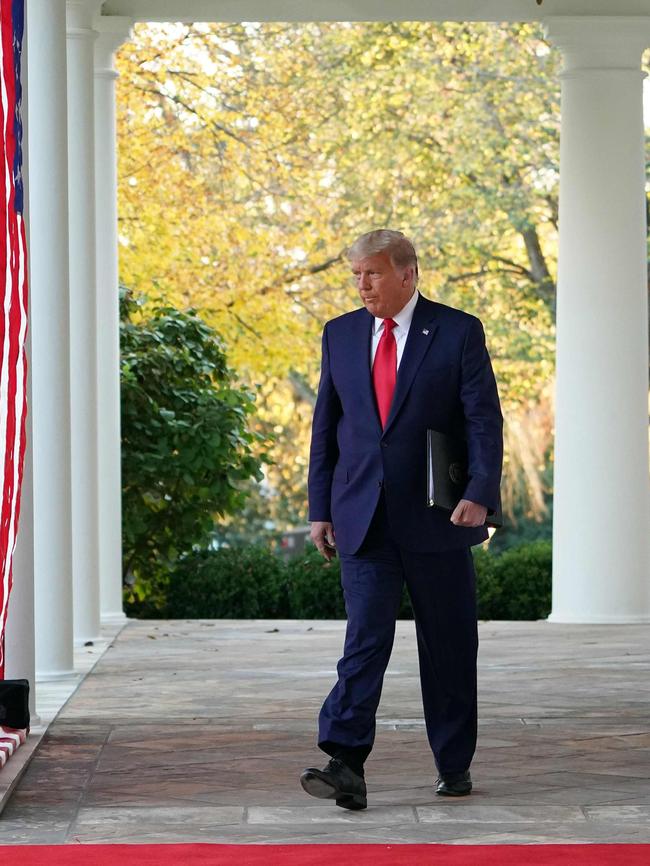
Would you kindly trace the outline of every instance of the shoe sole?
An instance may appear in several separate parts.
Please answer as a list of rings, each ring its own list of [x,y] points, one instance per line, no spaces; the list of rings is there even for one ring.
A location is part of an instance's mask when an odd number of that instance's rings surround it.
[[[314,797],[321,799],[335,799],[336,805],[342,808],[353,810],[361,810],[367,808],[367,798],[360,794],[352,794],[341,791],[331,784],[312,773],[306,772],[301,775],[300,779],[301,785],[305,792]]]
[[[454,792],[450,791],[436,791],[437,796],[459,797],[466,796],[470,794],[472,789],[471,787],[466,790],[458,791]]]

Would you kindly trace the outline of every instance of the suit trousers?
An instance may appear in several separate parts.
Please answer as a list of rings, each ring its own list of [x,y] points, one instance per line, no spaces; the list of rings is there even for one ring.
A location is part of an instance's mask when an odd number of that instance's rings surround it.
[[[396,618],[405,581],[414,612],[422,696],[427,735],[439,773],[462,772],[469,768],[476,747],[477,725],[477,682],[476,669],[478,646],[475,571],[470,547],[429,553],[408,551],[392,539],[383,489],[378,505],[363,543],[355,555],[340,554],[341,578],[347,616],[347,625],[343,655],[337,666],[338,680],[322,706],[319,717],[319,747],[330,755],[349,749],[363,758],[371,751],[375,736],[375,721],[385,672],[393,646]]]

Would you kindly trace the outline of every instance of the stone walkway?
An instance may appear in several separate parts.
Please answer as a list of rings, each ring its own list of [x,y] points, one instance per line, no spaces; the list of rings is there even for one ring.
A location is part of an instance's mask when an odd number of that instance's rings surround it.
[[[454,842],[458,843],[575,842],[650,842],[650,633],[647,626],[574,626],[543,623],[481,623],[479,748],[472,769],[475,787],[471,797],[450,801],[432,795],[434,771],[422,721],[413,623],[400,622],[381,702],[376,747],[367,764],[369,809],[354,813],[308,797],[297,783],[303,766],[326,762],[315,747],[315,720],[321,701],[332,684],[345,626],[340,622],[191,621],[130,622],[118,636],[51,725],[0,820],[0,843],[175,842]]]

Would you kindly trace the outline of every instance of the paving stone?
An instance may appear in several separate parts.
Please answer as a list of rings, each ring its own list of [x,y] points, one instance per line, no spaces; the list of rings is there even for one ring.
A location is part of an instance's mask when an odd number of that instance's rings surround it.
[[[417,819],[413,808],[401,806],[376,806],[360,811],[353,811],[337,807],[333,801],[324,801],[323,804],[291,807],[249,807],[247,824],[280,824],[284,823],[299,824],[329,823],[336,824],[383,824],[381,825],[415,823]]]
[[[75,827],[79,828],[89,825],[116,825],[123,826],[131,824],[141,828],[148,825],[163,826],[171,824],[190,825],[241,824],[244,817],[243,807],[229,806],[222,807],[204,806],[200,807],[166,806],[164,807],[146,807],[80,808],[76,818]]]
[[[0,820],[0,844],[59,844],[64,842],[71,822],[67,819],[59,820],[53,820],[46,814],[17,818],[3,816]]]
[[[594,821],[609,821],[618,823],[621,822],[639,824],[650,824],[650,805],[636,805],[624,804],[626,805],[606,806],[591,806],[585,807],[584,811],[588,819]]]
[[[476,805],[467,801],[458,806],[416,807],[417,819],[422,823],[433,823],[454,821],[499,824],[525,823],[530,824],[543,824],[565,822],[586,822],[584,812],[578,807],[544,805],[510,806],[491,805],[487,803]]]
[[[595,806],[611,804],[620,802],[627,803],[630,795],[623,792],[615,792],[608,789],[580,788],[567,788],[555,787],[551,789],[541,789],[525,795],[526,802],[540,807],[545,804],[559,804],[569,806]],[[522,794],[499,795],[498,799],[501,804],[518,804],[522,802]],[[649,826],[649,840],[650,838],[650,824]]]

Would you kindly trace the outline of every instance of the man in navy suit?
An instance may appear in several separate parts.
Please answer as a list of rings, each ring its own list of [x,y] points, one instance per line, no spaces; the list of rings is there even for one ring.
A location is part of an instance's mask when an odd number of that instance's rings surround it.
[[[368,805],[363,765],[374,744],[376,712],[391,651],[403,584],[407,586],[414,612],[426,730],[438,772],[437,794],[459,796],[471,793],[470,765],[476,746],[477,718],[476,665],[478,647],[475,580],[471,546],[487,539],[486,516],[497,509],[502,461],[502,414],[482,324],[474,315],[427,299],[417,291],[418,262],[412,243],[400,232],[379,229],[360,236],[347,252],[363,307],[329,321],[323,330],[321,376],[313,419],[308,486],[311,538],[328,561],[338,552],[348,622],[343,655],[338,664],[338,680],[323,704],[319,718],[319,747],[332,758],[324,769],[308,768],[301,776],[301,785],[311,796],[334,799],[343,808],[362,809]],[[426,506],[426,435],[427,428],[467,440],[469,481],[453,513]]]

